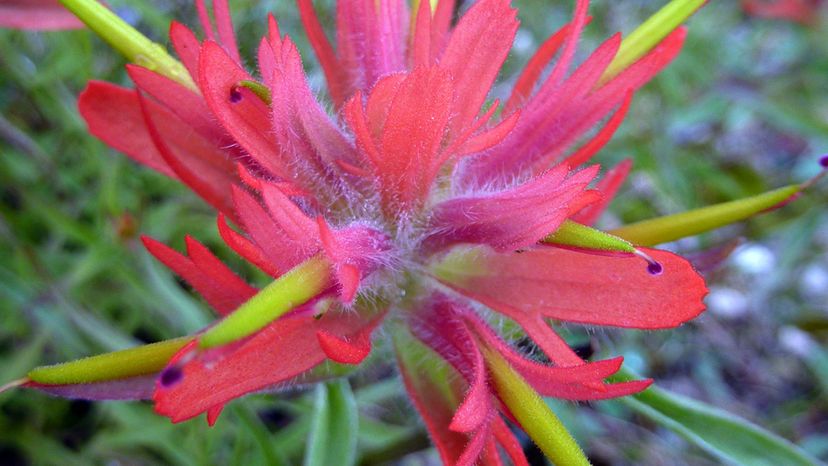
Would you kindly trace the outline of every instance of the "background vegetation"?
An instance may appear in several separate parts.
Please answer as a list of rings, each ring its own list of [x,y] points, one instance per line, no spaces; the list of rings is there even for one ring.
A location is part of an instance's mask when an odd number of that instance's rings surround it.
[[[181,249],[186,232],[204,242],[254,282],[264,279],[232,255],[219,239],[212,211],[183,187],[133,163],[90,136],[76,110],[76,97],[90,78],[128,84],[119,56],[87,31],[40,33],[0,31],[0,368],[0,383],[20,377],[31,367],[193,332],[212,319],[207,306],[142,249],[137,234],[147,234]],[[817,159],[828,147],[828,19],[824,14],[810,26],[746,17],[735,1],[711,2],[691,21],[689,39],[680,59],[637,95],[625,125],[596,161],[609,166],[629,156],[636,170],[603,222],[608,226],[738,198],[811,177],[818,171]],[[786,208],[710,234],[668,246],[687,255],[705,249],[742,243],[722,265],[708,274],[712,291],[707,314],[678,330],[659,332],[569,330],[586,351],[626,355],[629,366],[656,379],[660,386],[724,408],[788,438],[824,461],[828,457],[828,184],[824,182]],[[0,463],[9,465],[170,464],[296,464],[302,460],[315,394],[314,390],[255,396],[231,403],[214,429],[200,419],[177,425],[155,415],[149,403],[90,403],[58,399],[18,389],[0,395]],[[662,426],[631,412],[628,404],[613,401],[590,404],[553,403],[596,464],[716,464],[717,460]],[[390,358],[378,357],[351,382],[360,411],[360,463],[434,464],[436,457],[402,390]],[[243,51],[249,58],[265,26],[265,13],[274,11],[284,30],[298,41],[317,89],[323,81],[301,32],[292,1],[233,0],[232,5]],[[523,26],[505,70],[501,92],[543,38],[567,21],[572,2],[538,2],[518,0]],[[196,27],[195,12],[189,1],[110,0],[117,13],[163,44],[170,18]],[[615,31],[628,32],[662,4],[661,0],[595,0],[583,54]]]

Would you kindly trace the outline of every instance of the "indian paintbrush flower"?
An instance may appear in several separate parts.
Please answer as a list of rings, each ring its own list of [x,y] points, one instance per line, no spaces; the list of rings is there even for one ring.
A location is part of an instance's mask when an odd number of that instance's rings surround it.
[[[271,16],[257,51],[257,74],[243,67],[226,0],[214,1],[215,28],[203,0],[195,2],[205,37],[201,40],[183,24],[172,23],[169,36],[183,67],[162,52],[118,47],[140,64],[127,66],[135,89],[92,81],[80,97],[79,108],[93,135],[139,162],[185,184],[218,211],[218,230],[229,247],[275,280],[259,290],[234,273],[197,240],[186,237],[186,255],[145,237],[146,249],[193,286],[222,318],[196,335],[32,371],[21,384],[62,396],[96,399],[154,399],[156,411],[178,422],[205,413],[212,425],[227,402],[248,393],[331,376],[327,361],[356,366],[370,354],[373,331],[382,325],[392,342],[405,386],[446,464],[499,464],[498,447],[516,464],[527,464],[507,421],[519,423],[552,457],[541,426],[523,414],[537,394],[571,400],[594,400],[628,395],[645,389],[651,381],[605,382],[621,367],[622,358],[587,362],[554,330],[559,322],[645,329],[673,328],[704,311],[705,282],[685,258],[649,246],[716,227],[782,203],[803,189],[798,185],[710,209],[626,227],[611,235],[591,228],[632,168],[626,161],[598,177],[599,166],[586,165],[620,126],[635,91],[671,62],[682,46],[686,31],[677,25],[704,2],[674,2],[627,40],[612,35],[576,67],[574,60],[579,38],[588,21],[586,0],[577,0],[573,18],[539,47],[503,103],[487,100],[519,26],[508,0],[478,0],[453,25],[454,1],[417,2],[411,10],[402,0],[341,0],[337,7],[335,45],[326,37],[310,0],[297,0],[303,24],[326,78],[333,110],[329,113],[307,82],[298,50]],[[495,330],[502,319],[515,323],[542,352],[540,359],[520,352]],[[89,22],[92,30],[125,31],[116,24]]]

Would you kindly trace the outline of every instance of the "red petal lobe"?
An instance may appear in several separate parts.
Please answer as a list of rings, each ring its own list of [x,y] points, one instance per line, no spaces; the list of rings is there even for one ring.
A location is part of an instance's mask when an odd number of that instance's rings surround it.
[[[655,329],[675,327],[699,315],[705,308],[702,299],[707,292],[704,280],[685,259],[669,252],[649,249],[644,250],[664,267],[662,275],[651,275],[640,258],[634,257],[597,255],[549,247],[538,247],[519,254],[515,253],[498,254],[481,250],[463,270],[442,278],[446,283],[463,293],[518,321],[540,316],[568,322],[645,329]]]

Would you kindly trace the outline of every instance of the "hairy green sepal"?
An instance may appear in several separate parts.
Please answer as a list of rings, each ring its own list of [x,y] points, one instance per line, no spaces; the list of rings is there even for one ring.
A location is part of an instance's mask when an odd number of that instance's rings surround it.
[[[330,263],[321,256],[315,256],[292,269],[264,288],[232,313],[202,335],[199,339],[199,347],[205,349],[228,344],[253,334],[294,308],[306,303],[331,285]]]
[[[630,242],[617,236],[569,220],[565,220],[556,231],[542,240],[543,243],[586,249],[614,252],[635,253],[635,248]]]

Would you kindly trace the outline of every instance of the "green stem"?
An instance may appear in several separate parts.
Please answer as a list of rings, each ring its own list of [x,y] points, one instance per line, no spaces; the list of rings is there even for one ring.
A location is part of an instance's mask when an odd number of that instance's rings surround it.
[[[331,264],[321,256],[316,256],[298,265],[270,284],[213,327],[205,332],[199,339],[199,348],[206,349],[219,346],[239,340],[260,330],[276,319],[298,306],[304,304],[318,295],[331,285]]]
[[[590,465],[589,461],[580,447],[559,419],[535,390],[495,351],[484,346],[483,353],[498,395],[518,421],[522,427],[543,452],[548,459],[558,466],[571,466]]]
[[[59,0],[63,5],[90,28],[94,32],[130,61],[163,75],[195,91],[198,89],[184,66],[168,54],[163,46],[152,41],[120,18],[110,10],[96,0]]]
[[[622,41],[620,48],[614,59],[605,71],[599,82],[599,87],[612,79],[649,52],[669,34],[685,21],[708,0],[672,0],[643,23]]]

